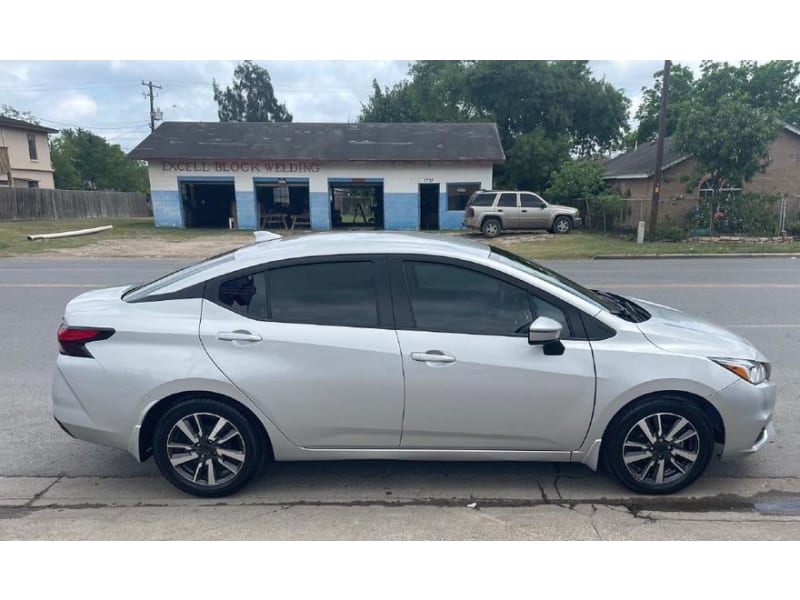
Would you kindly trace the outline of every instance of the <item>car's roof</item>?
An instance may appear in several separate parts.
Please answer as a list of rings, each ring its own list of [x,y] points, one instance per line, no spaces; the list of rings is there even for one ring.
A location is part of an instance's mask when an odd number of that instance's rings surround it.
[[[277,260],[285,258],[350,254],[385,254],[390,253],[413,254],[429,254],[451,256],[464,256],[487,257],[491,249],[483,243],[467,240],[454,235],[440,234],[385,232],[322,232],[308,235],[295,236],[260,242],[244,247],[236,253],[237,262],[248,262],[252,260]]]

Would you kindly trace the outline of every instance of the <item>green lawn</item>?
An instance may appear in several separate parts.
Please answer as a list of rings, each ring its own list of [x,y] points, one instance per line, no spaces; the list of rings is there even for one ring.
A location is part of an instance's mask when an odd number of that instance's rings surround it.
[[[72,219],[29,221],[0,221],[0,256],[6,256],[35,253],[55,249],[80,247],[102,240],[127,239],[133,238],[146,239],[162,239],[168,241],[178,241],[191,239],[199,236],[218,235],[229,236],[233,239],[241,239],[243,244],[252,240],[252,234],[248,232],[219,229],[193,229],[155,228],[151,218],[135,218],[117,219]],[[50,233],[99,227],[105,225],[114,225],[112,230],[86,236],[49,240],[27,241],[27,235],[32,234]]]
[[[137,219],[97,219],[0,222],[0,257],[35,253],[53,249],[80,247],[102,240],[131,239],[154,239],[177,242],[211,235],[224,237],[243,244],[252,241],[251,232],[216,229],[189,229],[155,228],[151,218]],[[800,241],[776,243],[728,242],[657,242],[638,245],[634,242],[608,235],[578,231],[562,236],[526,233],[518,234],[505,234],[493,240],[487,240],[478,234],[459,234],[459,237],[492,243],[529,258],[539,259],[584,258],[612,254],[631,254],[642,255],[683,253],[694,254],[725,253],[764,253],[785,252],[800,253]],[[26,236],[30,234],[47,233],[95,227],[112,224],[113,230],[92,235],[54,240],[28,241]],[[285,235],[283,230],[275,230]]]

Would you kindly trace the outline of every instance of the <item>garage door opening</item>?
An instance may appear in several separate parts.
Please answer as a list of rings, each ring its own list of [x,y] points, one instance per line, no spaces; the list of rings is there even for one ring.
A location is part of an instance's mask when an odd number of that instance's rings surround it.
[[[184,213],[184,225],[188,228],[229,228],[229,219],[235,216],[235,192],[233,182],[182,182],[181,187],[181,195]]]
[[[260,229],[281,228],[310,227],[310,195],[308,182],[258,182],[255,187]]]
[[[439,229],[439,184],[419,184],[420,211],[420,230],[435,230]]]
[[[354,182],[352,183],[336,183],[330,185],[329,194],[331,205],[331,222],[333,228],[357,228],[384,229],[384,208],[383,183],[366,183]]]

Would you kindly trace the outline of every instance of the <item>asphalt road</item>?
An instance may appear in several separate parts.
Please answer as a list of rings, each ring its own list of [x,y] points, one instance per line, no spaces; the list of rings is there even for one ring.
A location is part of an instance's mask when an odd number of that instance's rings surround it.
[[[773,378],[779,385],[775,440],[757,455],[732,463],[713,462],[705,477],[677,499],[645,501],[632,496],[604,476],[577,465],[464,463],[320,463],[276,465],[245,492],[212,508],[180,494],[161,480],[152,461],[139,465],[125,453],[70,439],[55,425],[49,412],[49,385],[56,355],[55,333],[67,300],[93,287],[147,280],[186,264],[186,260],[24,258],[0,260],[0,481],[0,529],[0,538],[204,538],[188,526],[181,530],[181,517],[195,511],[213,511],[221,526],[204,537],[250,537],[268,539],[505,539],[682,538],[734,539],[738,537],[800,539],[800,439],[800,370],[797,359],[800,342],[800,260],[791,258],[576,261],[550,261],[546,264],[579,282],[676,307],[704,317],[747,337],[773,360]],[[164,533],[162,518],[175,523],[174,534]],[[258,515],[283,514],[262,522]],[[358,525],[344,527],[341,519]]]

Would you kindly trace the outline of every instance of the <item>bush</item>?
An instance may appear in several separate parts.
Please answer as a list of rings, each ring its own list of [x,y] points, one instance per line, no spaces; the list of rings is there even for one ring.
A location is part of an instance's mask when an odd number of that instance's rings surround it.
[[[710,235],[741,234],[759,236],[771,236],[778,233],[779,223],[778,196],[752,193],[744,194],[733,194],[711,199],[701,199],[696,210],[691,211],[687,217],[687,224],[690,229],[707,229],[711,227]]]
[[[688,238],[688,232],[684,227],[677,225],[665,224],[660,226],[659,226],[655,234],[651,237],[651,241],[679,242],[684,241]]]

